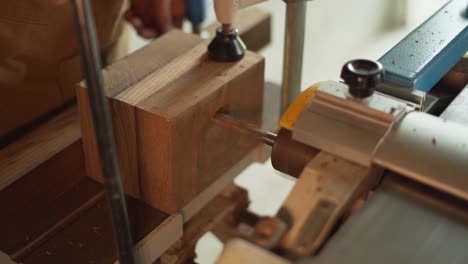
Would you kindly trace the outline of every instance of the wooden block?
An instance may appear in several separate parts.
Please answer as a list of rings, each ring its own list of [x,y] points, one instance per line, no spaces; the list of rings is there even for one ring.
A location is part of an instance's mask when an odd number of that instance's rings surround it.
[[[138,179],[138,175],[136,141],[134,127],[134,109],[126,107],[117,101],[110,101],[110,108],[113,114],[112,123],[115,137],[119,139],[119,144],[116,145],[118,158],[119,162],[122,182],[125,192],[135,198],[140,198],[140,191]],[[99,155],[97,150],[97,146],[91,112],[86,89],[77,89],[77,100],[79,105],[81,126],[82,133],[83,149],[85,157],[85,166],[87,175],[96,181],[103,182],[101,165]]]
[[[248,51],[244,59],[236,63],[221,63],[212,61],[206,56],[207,42],[202,42],[187,51],[180,50],[181,55],[134,84],[117,94],[108,94],[112,106],[114,127],[119,123],[121,131],[116,131],[122,174],[135,167],[137,172],[127,173],[124,178],[131,174],[130,180],[124,180],[125,188],[128,192],[129,186],[139,186],[139,192],[130,194],[139,197],[149,204],[169,213],[179,210],[251,151],[257,143],[245,139],[212,123],[210,118],[221,108],[228,111],[233,115],[252,124],[261,125],[264,71],[264,58]],[[93,135],[92,126],[83,122],[82,126],[85,155],[96,155],[94,143],[90,144],[85,135]],[[103,180],[97,170],[96,158],[87,158],[88,174],[93,178]],[[87,112],[85,90],[81,88],[78,92],[81,113]],[[165,53],[167,46],[162,47],[155,53],[147,53],[144,59],[157,60],[153,58]],[[177,33],[165,37],[175,43],[181,42]],[[129,149],[128,143],[132,145],[133,152],[120,153],[122,149]],[[128,118],[116,117],[123,112],[130,114]],[[151,45],[158,45],[158,40]],[[126,159],[126,155],[134,159]]]
[[[177,57],[180,53],[190,49],[202,41],[192,34],[185,34],[176,30],[168,33],[154,41],[149,45],[128,56],[124,59],[103,69],[103,75],[105,86],[105,92],[108,97],[114,97],[123,91],[146,77],[151,73],[159,69]],[[115,136],[120,139],[117,145],[117,152],[120,165],[122,180],[126,193],[136,198],[140,198],[140,192],[137,162],[138,154],[136,148],[136,136],[134,128],[135,116],[134,107],[117,100],[109,100],[110,108],[113,114],[113,125]],[[85,155],[86,171],[87,175],[96,180],[102,182],[102,171],[97,150],[97,144],[86,90],[80,87],[87,87],[83,81],[77,89],[77,99],[80,110],[80,115],[81,127],[90,129],[82,129],[83,145]],[[158,56],[149,56],[149,54],[158,54]],[[174,39],[180,40],[174,43]]]
[[[137,263],[147,263],[149,264],[156,263],[157,259],[176,242],[182,236],[183,232],[183,227],[182,216],[179,214],[173,214],[167,218],[164,222],[158,225],[152,232],[148,234],[135,245],[135,252]],[[114,264],[118,264],[120,262],[115,260]]]
[[[31,252],[15,259],[18,263],[46,263],[50,264],[75,263],[85,263],[108,264],[118,263],[112,226],[110,222],[110,209],[104,197],[86,209],[82,211],[71,221],[42,243],[38,244]],[[138,262],[148,264],[153,263],[161,252],[170,247],[182,234],[182,223],[181,216],[176,214],[170,216],[135,199],[127,197],[127,205],[132,237],[135,241],[139,241],[135,246],[135,252]]]
[[[119,100],[131,99],[126,102],[137,106],[136,117],[138,126],[137,133],[141,187],[146,188],[141,195],[144,200],[164,211],[171,212],[178,210],[231,167],[252,149],[254,143],[216,126],[211,122],[211,118],[219,109],[224,108],[241,119],[260,126],[263,90],[263,59],[249,52],[241,63],[217,63],[209,60],[206,56],[206,46],[204,42],[178,58],[161,70],[131,89],[128,94],[123,93]],[[153,92],[147,92],[148,88],[153,88]],[[141,97],[135,95],[142,91]]]

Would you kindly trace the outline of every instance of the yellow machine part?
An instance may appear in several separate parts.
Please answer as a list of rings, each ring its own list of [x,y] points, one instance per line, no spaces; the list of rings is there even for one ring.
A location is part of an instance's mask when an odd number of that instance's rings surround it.
[[[291,104],[282,116],[279,122],[280,127],[290,130],[292,130],[292,128],[299,116],[315,95],[315,94],[318,89],[322,84],[322,81],[311,86],[299,95]]]

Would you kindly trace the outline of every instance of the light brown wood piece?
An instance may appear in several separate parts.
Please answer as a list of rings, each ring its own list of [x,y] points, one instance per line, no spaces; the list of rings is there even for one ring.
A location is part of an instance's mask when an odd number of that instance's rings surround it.
[[[137,176],[138,174],[137,160],[138,156],[136,149],[136,142],[134,126],[135,121],[134,116],[134,108],[125,106],[118,101],[110,101],[110,108],[113,114],[112,123],[115,137],[120,139],[120,144],[117,144],[117,153],[118,157],[122,183],[126,193],[136,198],[140,198],[140,190]],[[93,179],[102,182],[102,172],[99,155],[97,148],[97,143],[94,132],[94,127],[86,89],[77,89],[77,96],[80,112],[80,117],[83,145],[83,149],[85,157],[85,162],[86,174]]]
[[[135,245],[135,252],[137,263],[146,263],[151,264],[155,262],[159,257],[175,243],[179,240],[183,233],[183,225],[182,216],[179,214],[173,214],[156,228],[149,234],[147,235]],[[114,262],[119,264],[119,261]]]
[[[283,258],[278,255],[274,253],[264,249],[259,246],[247,241],[240,238],[236,238],[229,241],[225,246],[222,253],[218,259],[216,263],[219,264],[255,263],[282,264],[291,264],[292,262],[285,258]]]
[[[257,125],[261,124],[263,90],[264,62],[263,58],[248,51],[242,61],[233,63],[221,63],[210,60],[206,55],[207,42],[198,42],[194,47],[184,52],[164,66],[154,70],[151,74],[116,94],[109,93],[114,118],[113,123],[116,130],[117,145],[124,185],[127,192],[168,213],[177,212],[252,150],[256,143],[240,137],[234,133],[218,127],[211,122],[211,117],[221,108],[231,112],[235,117]],[[95,143],[91,140],[94,135],[87,104],[86,90],[78,88],[78,95],[82,120],[83,137],[88,175],[93,178],[102,181],[99,168]],[[168,45],[162,46],[159,43],[158,53],[150,52],[141,58],[152,60],[163,53]],[[177,43],[181,42],[180,33],[165,36],[166,41]],[[158,40],[149,45],[158,45]]]
[[[143,191],[142,198],[163,210],[169,212],[180,209],[246,155],[257,144],[242,138],[238,135],[217,126],[211,122],[211,117],[222,107],[238,118],[260,126],[261,119],[263,88],[263,59],[249,52],[240,63],[219,63],[211,61],[206,57],[206,46],[202,44],[182,56],[185,60],[167,66],[188,69],[180,75],[170,75],[173,70],[164,71],[163,77],[173,81],[165,81],[163,86],[156,85],[160,77],[141,83],[140,89],[151,87],[157,87],[152,95],[138,102],[136,115],[138,126],[137,132],[141,184],[148,191]]]
[[[113,97],[146,77],[151,73],[161,68],[174,59],[182,52],[188,50],[202,41],[198,37],[178,31],[171,31],[152,43],[121,60],[103,69],[103,77],[105,85],[105,92],[108,97]],[[135,108],[118,100],[109,100],[110,108],[113,115],[113,125],[115,137],[120,139],[117,145],[117,151],[122,179],[126,193],[136,198],[140,198],[140,184],[138,176],[138,170],[137,161],[138,155],[136,147],[135,114]],[[87,94],[86,86],[83,81],[77,89],[77,98],[80,111],[83,142],[85,142],[84,146],[86,169],[87,175],[98,181],[102,179],[102,171],[97,150],[97,146]],[[150,54],[157,54],[157,56],[147,56]],[[174,42],[173,39],[178,39],[178,42]]]
[[[232,183],[235,177],[237,176],[257,158],[257,154],[258,150],[256,149],[243,157],[237,164],[230,169],[214,182],[193,199],[184,207],[180,211],[183,217],[184,223],[186,223],[212,200],[226,189],[226,185],[227,186]]]
[[[0,150],[0,191],[46,161],[65,148],[69,146],[80,138],[79,121],[76,107],[72,107],[46,123],[33,130],[18,140],[8,145]]]
[[[181,264],[193,259],[195,257],[194,250],[196,244],[200,238],[218,224],[228,218],[233,218],[237,217],[239,211],[247,208],[249,203],[248,198],[247,191],[232,184],[225,189],[225,190],[209,203],[190,220],[184,227],[184,235],[170,248],[161,256],[161,264]]]

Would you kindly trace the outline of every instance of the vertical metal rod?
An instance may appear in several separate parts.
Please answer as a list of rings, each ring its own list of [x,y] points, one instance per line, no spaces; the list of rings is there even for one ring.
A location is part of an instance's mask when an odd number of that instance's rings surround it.
[[[81,53],[83,74],[85,76],[92,113],[94,127],[95,127],[99,153],[101,161],[104,178],[104,184],[107,200],[109,204],[113,228],[120,264],[134,264],[133,242],[131,236],[125,199],[122,187],[119,167],[117,161],[116,150],[112,125],[107,102],[104,94],[100,55],[96,38],[96,30],[89,0],[72,0],[72,4],[76,29]]]
[[[286,0],[286,13],[285,36],[284,48],[283,69],[283,75],[281,97],[281,114],[285,111],[291,102],[300,94],[301,88],[302,73],[305,32],[305,26],[307,2],[304,0]]]

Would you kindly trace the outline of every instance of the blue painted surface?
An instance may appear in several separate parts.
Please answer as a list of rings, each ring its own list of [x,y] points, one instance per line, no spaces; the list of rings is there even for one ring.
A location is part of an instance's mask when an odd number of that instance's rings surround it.
[[[467,0],[452,0],[443,7],[419,27],[407,36],[381,58],[379,60],[384,66],[386,76],[385,80],[391,82],[407,87],[426,92],[431,90],[434,85],[455,65],[468,49],[468,31]]]

